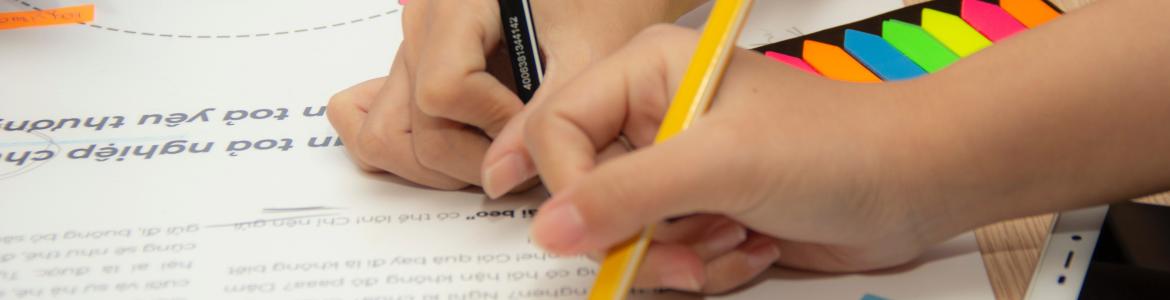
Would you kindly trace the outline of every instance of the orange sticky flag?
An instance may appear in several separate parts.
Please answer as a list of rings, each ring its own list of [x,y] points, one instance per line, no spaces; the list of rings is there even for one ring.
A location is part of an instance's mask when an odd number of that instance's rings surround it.
[[[43,26],[65,24],[75,24],[89,22],[94,19],[94,5],[91,4],[76,6],[53,9],[0,13],[0,30],[4,30]]]
[[[1047,4],[1040,0],[1001,0],[1000,5],[1003,9],[1007,11],[1019,21],[1029,28],[1033,28],[1048,22],[1060,16],[1060,14]]]
[[[804,59],[815,69],[826,77],[843,81],[873,83],[881,81],[878,77],[851,56],[842,48],[832,45],[810,40],[805,40],[804,44],[803,55]]]

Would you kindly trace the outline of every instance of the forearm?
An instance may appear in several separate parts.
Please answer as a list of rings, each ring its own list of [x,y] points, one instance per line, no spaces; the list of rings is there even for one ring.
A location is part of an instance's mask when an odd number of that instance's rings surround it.
[[[1101,2],[999,44],[932,77],[908,85],[930,96],[917,107],[932,135],[923,149],[944,149],[932,154],[923,154],[937,163],[923,173],[943,182],[930,188],[950,201],[944,213],[951,216],[968,216],[967,225],[972,226],[1003,219],[1118,201],[1170,189],[1170,60],[1165,55],[1170,52],[1170,18],[1163,18],[1162,12],[1170,11],[1170,1],[1113,0]]]

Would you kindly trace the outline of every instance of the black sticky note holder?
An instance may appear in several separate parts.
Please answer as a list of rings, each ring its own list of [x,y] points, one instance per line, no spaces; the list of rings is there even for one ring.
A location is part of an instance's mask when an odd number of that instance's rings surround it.
[[[761,53],[770,51],[797,57],[802,57],[804,40],[812,40],[843,47],[846,29],[852,29],[881,36],[883,21],[894,19],[917,25],[921,24],[922,9],[928,8],[955,15],[961,15],[962,0],[936,0],[908,6],[859,21],[819,31],[799,37],[762,46],[752,49]],[[1064,13],[1061,9],[1048,0],[1041,0],[1046,4],[1058,12]],[[998,5],[999,0],[978,0]]]

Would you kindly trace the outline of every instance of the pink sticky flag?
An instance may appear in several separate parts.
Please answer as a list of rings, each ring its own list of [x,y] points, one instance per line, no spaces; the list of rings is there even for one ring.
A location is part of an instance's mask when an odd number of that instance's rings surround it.
[[[816,70],[803,60],[799,58],[788,55],[770,51],[766,51],[765,55],[776,60],[787,64],[814,75],[821,75]]]
[[[961,17],[965,20],[978,31],[989,39],[996,42],[1022,31],[1026,30],[1027,28],[1006,11],[998,6],[979,0],[962,0]]]
[[[409,0],[399,0],[398,3],[399,1],[400,5],[406,5],[408,1]]]

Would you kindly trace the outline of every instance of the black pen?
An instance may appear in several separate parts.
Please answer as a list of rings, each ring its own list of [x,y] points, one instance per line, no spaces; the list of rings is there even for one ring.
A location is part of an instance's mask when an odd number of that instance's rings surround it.
[[[503,35],[511,63],[517,91],[519,97],[525,104],[529,101],[542,82],[544,73],[540,55],[533,17],[529,0],[499,0],[500,12],[503,29]]]

